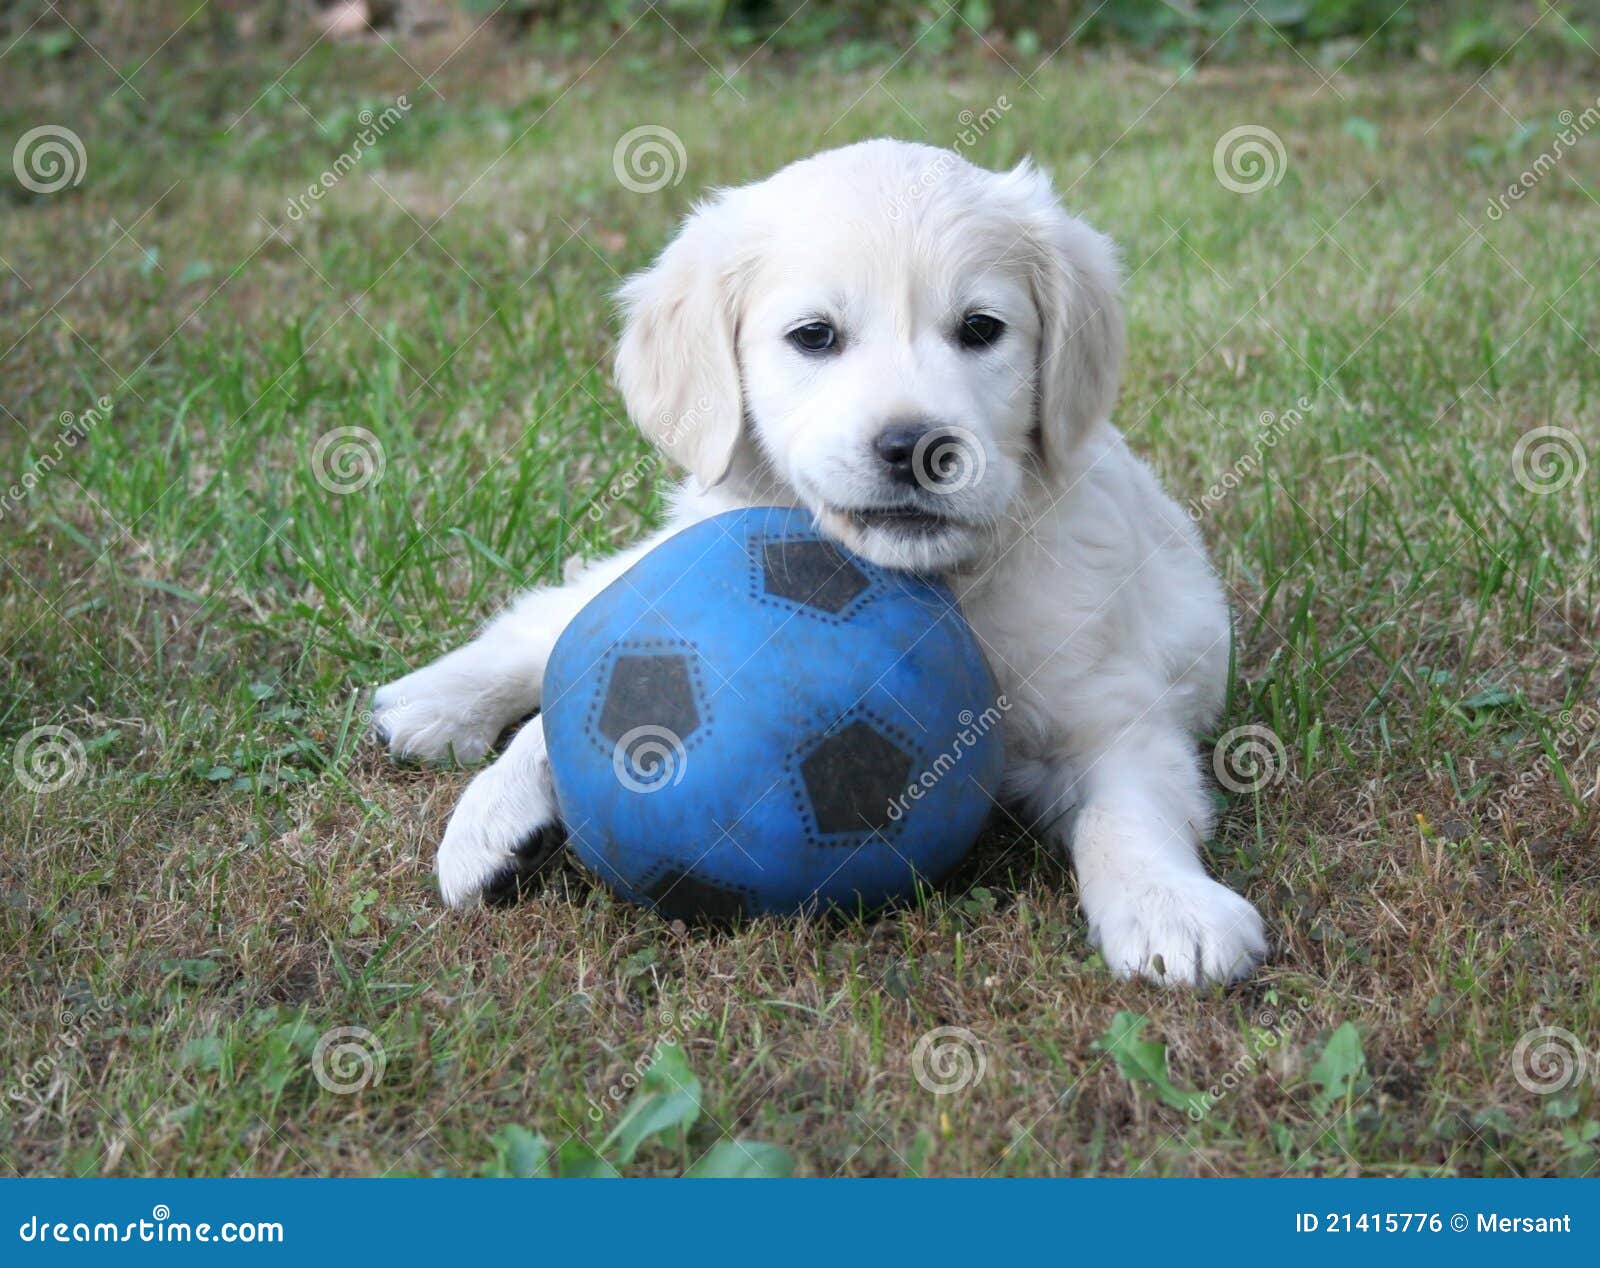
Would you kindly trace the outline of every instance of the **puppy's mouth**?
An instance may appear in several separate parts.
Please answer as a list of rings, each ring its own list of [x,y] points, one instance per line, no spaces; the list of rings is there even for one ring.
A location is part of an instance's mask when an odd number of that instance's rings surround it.
[[[981,536],[973,524],[914,505],[899,504],[847,507],[823,506],[818,517],[823,528],[852,551],[883,566],[933,573],[961,565],[975,554]]]
[[[930,536],[937,535],[966,527],[958,521],[918,506],[901,505],[876,507],[835,508],[835,513],[845,518],[859,531],[876,530],[895,535],[908,536]]]

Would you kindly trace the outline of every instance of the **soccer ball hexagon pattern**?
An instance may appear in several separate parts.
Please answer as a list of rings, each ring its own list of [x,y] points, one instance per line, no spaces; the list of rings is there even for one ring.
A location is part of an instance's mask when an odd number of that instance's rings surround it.
[[[869,564],[820,535],[807,512],[757,507],[723,514],[673,535],[593,600],[562,633],[545,673],[542,713],[558,801],[575,856],[615,891],[670,918],[725,920],[752,915],[879,907],[941,880],[969,853],[999,792],[1003,758],[1000,698],[975,637],[943,583]]]

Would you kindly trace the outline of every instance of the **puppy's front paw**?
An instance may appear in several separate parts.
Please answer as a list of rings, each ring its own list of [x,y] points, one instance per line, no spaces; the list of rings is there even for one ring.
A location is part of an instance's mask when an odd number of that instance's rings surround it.
[[[1263,920],[1247,900],[1205,875],[1193,874],[1125,887],[1084,898],[1091,938],[1114,973],[1121,977],[1144,976],[1165,984],[1227,983],[1246,977],[1267,953]]]
[[[527,884],[564,845],[565,831],[557,816],[553,798],[541,790],[520,789],[518,795],[508,795],[498,765],[480,774],[468,787],[451,818],[438,851],[436,869],[443,901],[454,908],[473,905],[479,898],[491,905],[507,905],[518,900]]]
[[[463,677],[447,668],[448,657],[377,689],[371,701],[372,731],[394,758],[430,762],[453,760],[464,765],[474,764],[487,754],[500,733],[498,718],[489,714]]]

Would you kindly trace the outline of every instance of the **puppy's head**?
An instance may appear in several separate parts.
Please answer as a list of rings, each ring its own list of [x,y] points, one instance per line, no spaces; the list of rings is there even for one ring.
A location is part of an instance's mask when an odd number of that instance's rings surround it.
[[[1111,409],[1121,367],[1122,331],[1115,252],[1107,239],[1062,210],[1045,176],[1027,164],[1002,174],[974,167],[952,152],[894,141],[872,141],[795,162],[764,182],[721,192],[695,211],[652,268],[627,282],[622,294],[626,317],[617,360],[618,381],[635,422],[707,488],[734,473],[775,476],[815,513],[822,528],[859,554],[888,566],[940,571],[971,561],[1013,516],[1030,475],[1063,479],[1076,441]]]

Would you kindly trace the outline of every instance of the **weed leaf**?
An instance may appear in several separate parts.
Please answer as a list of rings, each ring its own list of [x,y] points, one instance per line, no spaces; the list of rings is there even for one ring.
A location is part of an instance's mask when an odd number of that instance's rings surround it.
[[[549,1174],[549,1142],[543,1137],[519,1125],[503,1126],[495,1135],[494,1140],[498,1148],[500,1165],[498,1175],[515,1178],[546,1178]]]
[[[1365,1057],[1359,1032],[1353,1023],[1346,1021],[1339,1026],[1329,1038],[1321,1056],[1310,1071],[1310,1080],[1322,1089],[1311,1099],[1312,1110],[1319,1115],[1326,1114],[1335,1103],[1355,1093],[1357,1081],[1365,1069]]]
[[[1170,1081],[1166,1045],[1158,1041],[1142,1040],[1138,1037],[1150,1020],[1143,1015],[1121,1010],[1115,1015],[1108,1030],[1093,1046],[1110,1054],[1121,1072],[1130,1082],[1148,1088],[1166,1105],[1184,1111],[1206,1108],[1204,1094],[1178,1088]]]
[[[622,1119],[602,1143],[602,1152],[616,1146],[615,1160],[620,1166],[631,1162],[641,1145],[653,1136],[685,1132],[700,1116],[701,1086],[681,1048],[674,1042],[659,1045]]]
[[[767,1143],[741,1140],[722,1140],[683,1173],[685,1178],[790,1178],[793,1170],[793,1160],[785,1150]]]
[[[558,1154],[560,1176],[564,1179],[620,1178],[620,1174],[616,1167],[591,1146],[577,1139],[571,1139],[560,1147]]]

